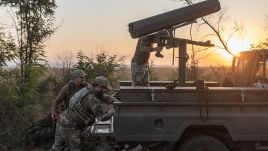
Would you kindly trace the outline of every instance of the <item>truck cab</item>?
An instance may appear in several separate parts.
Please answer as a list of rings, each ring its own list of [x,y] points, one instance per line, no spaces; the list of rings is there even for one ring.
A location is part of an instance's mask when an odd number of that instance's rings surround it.
[[[232,81],[234,86],[253,87],[253,86],[258,87],[263,87],[267,88],[268,86],[268,49],[253,49],[255,50],[241,52],[236,56],[233,59],[232,69],[232,73],[228,75],[227,74],[227,79]]]

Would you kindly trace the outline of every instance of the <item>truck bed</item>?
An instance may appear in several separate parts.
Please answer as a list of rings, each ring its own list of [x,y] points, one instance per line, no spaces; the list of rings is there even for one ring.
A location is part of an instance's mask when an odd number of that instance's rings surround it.
[[[177,141],[186,129],[192,126],[220,126],[227,130],[234,141],[252,140],[253,141],[264,140],[268,141],[268,89],[256,88],[236,87],[232,88],[228,87],[209,87],[205,89],[198,90],[193,87],[177,87],[174,89],[170,90],[163,87],[141,87],[121,86],[119,93],[121,103],[115,103],[114,129],[116,140],[121,141]]]

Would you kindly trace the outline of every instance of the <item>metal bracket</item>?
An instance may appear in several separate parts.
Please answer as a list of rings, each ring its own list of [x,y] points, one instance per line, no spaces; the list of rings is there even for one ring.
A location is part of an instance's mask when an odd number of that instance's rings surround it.
[[[244,89],[242,89],[241,94],[241,101],[244,102],[245,100],[246,95]]]

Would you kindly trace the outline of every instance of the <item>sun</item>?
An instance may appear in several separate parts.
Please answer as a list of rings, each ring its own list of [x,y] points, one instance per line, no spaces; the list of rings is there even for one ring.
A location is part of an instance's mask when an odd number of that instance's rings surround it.
[[[250,45],[252,44],[252,40],[248,39],[230,39],[229,43],[228,41],[228,46],[231,52],[235,55],[242,51],[246,51],[250,49]],[[226,61],[230,61],[231,60],[233,56],[226,51],[224,50],[220,50],[222,51],[218,51],[219,55],[221,55]]]

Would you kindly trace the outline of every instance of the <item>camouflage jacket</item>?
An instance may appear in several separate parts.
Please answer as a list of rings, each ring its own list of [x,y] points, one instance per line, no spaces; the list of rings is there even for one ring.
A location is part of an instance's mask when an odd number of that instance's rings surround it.
[[[89,89],[88,93],[83,96],[81,95],[78,96],[82,97],[76,101],[73,105],[68,107],[66,111],[64,111],[63,115],[68,119],[77,124],[78,125],[88,125],[94,122],[95,118],[97,118],[103,115],[104,114],[103,111],[102,104],[101,100],[95,97],[95,93],[93,89]],[[81,92],[80,90],[78,93]]]

